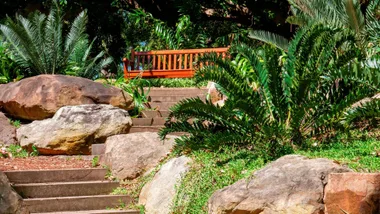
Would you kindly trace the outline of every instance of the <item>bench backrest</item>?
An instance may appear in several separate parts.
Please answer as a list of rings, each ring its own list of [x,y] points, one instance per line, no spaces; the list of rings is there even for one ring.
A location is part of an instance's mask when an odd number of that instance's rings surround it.
[[[131,57],[130,59],[123,58],[124,66],[124,72],[125,78],[131,78],[135,77],[139,75],[146,78],[154,78],[152,77],[161,78],[175,78],[192,77],[194,74],[193,62],[197,61],[198,57],[208,53],[215,52],[218,56],[220,55],[226,58],[228,47],[226,48],[216,48],[198,49],[176,50],[163,50],[143,52],[136,52],[132,50]],[[199,66],[203,66],[201,63]]]

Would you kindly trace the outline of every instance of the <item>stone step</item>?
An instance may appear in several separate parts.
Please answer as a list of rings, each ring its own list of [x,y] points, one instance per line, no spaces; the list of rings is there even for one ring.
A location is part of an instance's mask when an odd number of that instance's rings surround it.
[[[119,207],[119,206],[124,207],[129,205],[132,201],[131,197],[123,195],[99,195],[95,196],[86,196],[64,197],[43,198],[25,199],[23,201],[23,208],[32,213],[40,213],[66,211],[64,212],[74,211],[97,210]]]
[[[162,128],[165,126],[132,126],[129,133],[147,132],[157,132]]]
[[[140,211],[134,210],[88,210],[86,211],[72,211],[54,212],[36,213],[30,213],[33,214],[140,214]]]
[[[154,118],[161,117],[165,118],[169,116],[170,112],[171,111],[165,110],[158,111],[154,110],[143,110],[142,113],[142,117],[145,118]]]
[[[102,195],[111,194],[113,190],[119,187],[119,182],[109,181],[83,181],[81,182],[70,182],[48,183],[38,183],[18,184],[14,184],[13,187],[23,198],[45,198],[56,197],[79,196]]]
[[[149,102],[149,105],[151,109],[153,109],[161,111],[168,111],[170,108],[171,107],[178,103],[176,102]]]
[[[150,125],[157,126],[163,126],[165,123],[166,122],[166,118],[162,118],[163,117],[159,118],[132,118],[133,127],[134,126],[152,126]]]
[[[156,101],[163,102],[177,102],[184,99],[194,97],[199,97],[204,100],[206,99],[206,95],[189,96],[183,95],[173,95],[163,96],[159,95],[161,96],[149,96],[148,99],[151,102],[158,102]]]
[[[70,169],[48,170],[37,170],[15,171],[4,171],[11,183],[15,184],[40,183],[56,182],[87,181],[95,181],[104,180],[107,173],[107,169],[95,168],[89,169]]]

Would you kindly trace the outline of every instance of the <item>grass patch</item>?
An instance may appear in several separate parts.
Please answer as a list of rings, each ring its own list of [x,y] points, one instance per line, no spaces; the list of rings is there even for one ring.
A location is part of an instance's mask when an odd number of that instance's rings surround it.
[[[196,84],[194,78],[151,78],[153,79],[148,79],[149,83],[150,83],[150,87],[163,87],[172,88],[191,87],[200,87],[207,86],[207,82]],[[149,85],[146,84],[145,87],[148,87]]]
[[[175,202],[172,208],[173,212],[178,214],[182,213],[195,214],[207,213],[207,202],[212,194],[217,190],[232,184],[241,179],[249,177],[255,170],[262,168],[265,164],[263,159],[259,158],[249,151],[243,150],[230,149],[220,153],[216,153],[203,151],[196,151],[189,155],[194,161],[191,169],[177,188],[177,192]],[[380,139],[364,139],[362,140],[354,140],[348,143],[343,143],[347,140],[336,141],[330,144],[322,146],[314,146],[309,149],[295,151],[295,154],[303,155],[312,158],[327,158],[348,166],[350,168],[359,172],[380,172]]]
[[[346,143],[340,143],[332,144],[324,148],[317,148],[311,149],[307,151],[296,151],[297,154],[303,155],[312,158],[326,158],[334,160],[341,164],[347,165],[350,168],[356,171],[361,172],[380,172],[380,140],[370,139],[368,140],[356,140],[352,142]]]
[[[264,161],[249,151],[245,150],[238,151],[238,150],[233,149],[222,153],[217,153],[202,151],[195,152],[188,156],[193,158],[193,162],[190,170],[184,178],[180,186],[177,187],[177,192],[175,201],[173,207],[173,213],[188,213],[194,214],[207,213],[206,204],[209,198],[215,191],[231,184],[243,178],[250,176],[253,171],[259,169],[264,165]]]

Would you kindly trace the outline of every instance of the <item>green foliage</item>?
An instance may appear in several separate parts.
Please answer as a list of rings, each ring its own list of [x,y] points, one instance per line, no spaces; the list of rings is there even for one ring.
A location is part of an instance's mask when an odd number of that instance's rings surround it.
[[[147,79],[149,84],[143,86],[148,87],[148,86],[155,87],[163,87],[172,88],[191,87],[200,87],[205,86],[208,84],[206,83],[196,83],[194,78],[156,78],[151,79]]]
[[[93,159],[91,161],[91,163],[92,167],[96,167],[99,166],[99,156],[97,156],[93,157]]]
[[[12,120],[10,119],[9,121],[11,125],[12,125],[17,128],[18,128],[22,125],[21,124],[20,120]]]
[[[222,152],[217,153],[202,151],[196,151],[189,156],[193,159],[190,170],[183,179],[181,184],[177,188],[177,193],[173,203],[172,212],[180,214],[181,213],[196,214],[207,213],[207,202],[211,195],[217,190],[232,184],[241,179],[249,177],[253,171],[262,167],[265,163],[263,159],[259,158],[249,150],[242,150],[235,148],[231,149],[227,148]]]
[[[112,85],[121,89],[125,91],[133,98],[134,104],[134,109],[129,113],[133,116],[139,116],[142,110],[143,110],[148,107],[149,109],[148,102],[148,96],[150,89],[150,83],[147,79],[143,79],[139,76],[136,77],[132,79],[127,79],[127,80],[122,77],[118,78],[115,82],[110,82],[109,80],[108,84]],[[146,89],[143,88],[145,87]]]
[[[321,23],[327,26],[349,29],[348,30],[353,33],[364,52],[369,43],[374,44],[379,48],[380,28],[379,12],[380,4],[380,0],[370,0],[364,14],[361,10],[361,5],[359,0],[333,0],[328,2],[320,0],[289,0],[293,14],[288,20],[290,23],[303,26],[312,23]]]
[[[139,40],[140,44],[136,45],[134,48],[139,51],[148,50],[172,49],[195,48],[205,47],[207,42],[206,34],[202,32],[200,28],[192,23],[189,16],[184,16],[180,17],[177,23],[175,28],[168,27],[165,23],[160,20],[156,19],[149,13],[145,12],[142,10],[136,10],[128,14],[128,17],[130,26],[128,27],[135,29],[137,28],[145,30],[145,33],[149,35],[146,39],[146,41],[142,40]]]
[[[4,41],[3,42],[1,36],[0,39],[0,84],[12,82],[14,80],[21,79],[22,77],[19,73],[19,69],[14,60],[12,56],[9,52],[9,48],[8,50],[7,45]]]
[[[105,67],[111,64],[113,60],[112,57],[104,58],[105,53],[102,51],[91,60],[90,55],[95,39],[91,43],[86,39],[82,39],[84,40],[79,41],[75,47],[69,59],[68,65],[65,72],[66,74],[92,79],[97,79],[100,75],[100,71]]]
[[[177,151],[182,152],[189,150],[204,149],[218,150],[221,145],[232,145],[248,148],[269,159],[291,152],[293,147],[302,147],[307,137],[317,136],[341,127],[341,122],[345,115],[349,115],[354,103],[364,98],[373,96],[379,89],[379,73],[365,67],[361,61],[363,57],[355,45],[355,40],[352,35],[337,29],[332,29],[318,24],[300,29],[291,42],[287,53],[266,46],[256,50],[246,45],[241,44],[231,48],[231,55],[239,55],[235,60],[223,59],[214,55],[205,56],[199,62],[212,62],[196,72],[195,78],[198,82],[212,81],[217,83],[221,92],[228,98],[223,106],[216,106],[209,101],[204,102],[196,98],[186,99],[171,108],[171,113],[166,126],[160,133],[162,137],[172,132],[188,132],[189,134],[177,139]]]
[[[0,145],[0,157],[7,158],[25,158],[35,156],[39,156],[37,155],[39,154],[37,149],[34,145],[32,148],[32,152],[28,153],[28,151],[24,149],[20,146],[11,144],[12,145]]]
[[[10,45],[10,50],[15,62],[21,67],[25,69],[24,75],[27,76],[42,74],[61,74],[68,70],[74,70],[76,74],[83,76],[93,76],[92,69],[98,68],[103,65],[109,64],[110,59],[106,59],[98,64],[97,61],[104,55],[102,52],[93,59],[89,59],[89,53],[92,45],[88,45],[88,35],[85,33],[87,20],[87,12],[83,11],[75,18],[71,26],[66,33],[64,26],[62,12],[58,5],[57,1],[53,0],[53,5],[50,12],[47,16],[39,12],[32,13],[28,19],[20,15],[16,15],[16,22],[8,18],[6,25],[0,25],[0,30],[3,34],[5,38]],[[76,70],[76,66],[81,68]]]

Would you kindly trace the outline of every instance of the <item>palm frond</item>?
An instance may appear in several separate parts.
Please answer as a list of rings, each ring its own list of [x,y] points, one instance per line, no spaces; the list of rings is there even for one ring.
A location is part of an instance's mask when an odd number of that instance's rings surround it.
[[[255,39],[262,41],[266,43],[271,44],[279,48],[284,51],[288,51],[289,43],[289,42],[286,38],[276,34],[270,32],[258,30],[253,31],[253,30],[249,32],[249,37]]]

